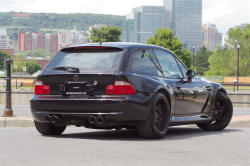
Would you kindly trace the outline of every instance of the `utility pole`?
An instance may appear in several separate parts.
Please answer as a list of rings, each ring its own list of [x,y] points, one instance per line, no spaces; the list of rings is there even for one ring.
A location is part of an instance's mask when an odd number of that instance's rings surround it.
[[[238,41],[237,45],[238,51],[238,59],[237,72],[237,92],[239,89],[238,90],[239,84],[239,54],[240,44]]]
[[[2,116],[7,117],[12,117],[13,115],[13,113],[11,101],[11,69],[12,59],[8,59],[6,60],[7,66],[7,70],[6,85],[7,86],[6,89],[6,106],[4,111],[4,115]]]
[[[194,69],[194,59],[195,47],[195,43],[193,46],[193,71]]]

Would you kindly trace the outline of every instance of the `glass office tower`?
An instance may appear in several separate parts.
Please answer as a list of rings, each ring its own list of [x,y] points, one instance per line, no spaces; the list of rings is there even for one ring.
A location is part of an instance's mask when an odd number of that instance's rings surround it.
[[[148,38],[150,38],[154,36],[154,34],[158,28],[160,28],[164,27],[164,7],[160,6],[140,6],[142,7],[133,8],[132,10],[134,14],[134,18],[135,26],[134,30],[135,34],[135,42],[140,43],[146,43]]]
[[[143,6],[135,8],[132,9],[133,13],[126,15],[126,21],[124,21],[123,26],[123,34],[122,41],[127,42],[129,42],[146,43],[148,38],[150,38],[154,36],[154,34],[158,28],[160,28],[164,27],[164,7],[162,6]]]
[[[191,50],[193,49],[191,49],[194,43],[196,46],[196,51],[201,47],[202,43],[202,0],[164,0],[165,18],[165,26],[170,28],[174,31],[174,35],[178,36],[183,43],[184,48]]]
[[[123,21],[122,26],[122,35],[123,33],[122,40],[124,42],[135,42],[134,29],[135,25],[134,27],[134,14],[132,13],[126,15],[126,20]]]

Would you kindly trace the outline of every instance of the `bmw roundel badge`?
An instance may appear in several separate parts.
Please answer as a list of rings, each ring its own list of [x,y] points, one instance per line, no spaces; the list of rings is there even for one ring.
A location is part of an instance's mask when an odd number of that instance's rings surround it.
[[[73,78],[74,81],[79,81],[79,76],[78,75],[74,75]]]

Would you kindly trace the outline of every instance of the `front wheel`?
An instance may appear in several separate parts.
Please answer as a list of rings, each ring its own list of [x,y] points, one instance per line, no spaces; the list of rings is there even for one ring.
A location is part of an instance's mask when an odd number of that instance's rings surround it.
[[[233,113],[233,107],[231,101],[227,95],[221,92],[218,92],[216,96],[215,101],[214,110],[212,119],[210,122],[197,124],[198,127],[206,131],[220,131],[227,127],[231,120]]]
[[[66,128],[66,126],[56,126],[52,124],[46,123],[42,123],[35,121],[34,120],[35,126],[38,132],[44,135],[59,135],[63,133]]]
[[[155,138],[159,139],[164,137],[166,134],[168,129],[169,121],[170,108],[169,103],[165,96],[161,93],[157,93],[155,96],[150,109],[149,112],[147,119],[143,122],[137,126],[138,131],[141,137],[151,139],[155,139]]]

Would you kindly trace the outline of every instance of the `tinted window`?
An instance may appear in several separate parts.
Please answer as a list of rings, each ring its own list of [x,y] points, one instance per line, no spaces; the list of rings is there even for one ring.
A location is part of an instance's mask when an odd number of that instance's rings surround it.
[[[177,58],[177,61],[182,71],[184,76],[186,76],[187,70],[187,69]]]
[[[96,52],[76,53],[60,52],[52,62],[49,66],[48,69],[52,69],[56,67],[62,66],[77,67],[81,69],[114,69],[118,66],[117,65],[121,52]]]
[[[157,60],[154,55],[152,51],[148,50],[142,50],[137,52],[134,58],[134,60],[132,68],[133,71],[139,73],[143,73],[152,75],[161,76],[162,76],[161,72],[157,69],[160,69],[160,67]]]
[[[160,64],[163,71],[164,76],[166,77],[183,78],[183,76],[179,68],[179,67],[176,62],[174,57],[169,53],[164,51],[154,50],[155,53],[158,59]]]

